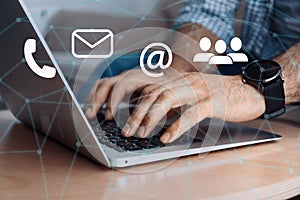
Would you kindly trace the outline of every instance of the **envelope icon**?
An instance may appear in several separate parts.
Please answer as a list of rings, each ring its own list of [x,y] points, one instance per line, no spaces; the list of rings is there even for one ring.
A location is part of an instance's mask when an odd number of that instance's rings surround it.
[[[71,41],[71,50],[74,57],[79,58],[108,58],[112,56],[113,54],[114,48],[114,44],[113,33],[111,30],[107,29],[78,29],[73,31]]]

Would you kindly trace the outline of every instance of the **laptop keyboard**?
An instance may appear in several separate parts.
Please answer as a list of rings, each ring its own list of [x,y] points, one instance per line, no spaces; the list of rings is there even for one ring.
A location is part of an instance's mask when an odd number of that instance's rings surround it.
[[[140,138],[132,136],[128,138],[123,136],[121,133],[122,131],[117,125],[114,121],[109,121],[103,120],[101,121],[98,116],[99,124],[93,127],[94,132],[99,142],[103,144],[120,152],[129,151],[138,151],[147,149],[151,149],[160,148],[166,146],[160,141],[160,137],[163,133],[165,129],[163,129],[157,134],[153,136],[146,138]],[[203,141],[197,138],[193,138],[187,135],[183,135],[171,144],[168,144],[168,146],[173,145],[180,145],[187,144],[192,142],[195,143],[199,143]]]

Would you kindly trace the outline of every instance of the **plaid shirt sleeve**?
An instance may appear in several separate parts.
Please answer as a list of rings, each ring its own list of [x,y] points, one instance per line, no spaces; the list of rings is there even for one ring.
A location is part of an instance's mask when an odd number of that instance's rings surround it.
[[[209,30],[217,36],[225,41],[229,41],[234,34],[233,25],[236,10],[239,4],[239,0],[186,0],[184,5],[180,12],[178,17],[174,25],[174,28],[177,29],[186,24],[191,23],[195,23],[200,25]]]

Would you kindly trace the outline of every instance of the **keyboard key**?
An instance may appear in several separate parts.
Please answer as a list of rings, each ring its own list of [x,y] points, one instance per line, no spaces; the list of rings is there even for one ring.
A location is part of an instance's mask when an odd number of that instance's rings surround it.
[[[124,146],[125,149],[130,150],[128,151],[134,150],[134,144],[130,143],[125,143]]]
[[[111,133],[116,133],[116,130],[113,128],[108,128],[107,127],[106,132]]]
[[[122,152],[127,151],[122,148],[118,146],[115,146],[114,149],[120,152]]]
[[[146,148],[144,149],[153,148],[156,147],[148,141],[146,140],[141,140],[135,143],[141,147]]]
[[[104,144],[109,140],[103,139],[105,138],[98,137],[98,141],[102,144]]]
[[[203,142],[203,140],[199,138],[194,138],[193,143],[199,143]]]
[[[124,140],[117,140],[116,143],[118,146],[123,147],[124,147],[124,146],[127,142]]]
[[[151,142],[151,143],[158,147],[163,147],[166,145],[161,142],[160,143],[160,139],[156,137],[154,137],[149,139]]]
[[[112,135],[108,135],[110,136],[107,136],[109,140],[115,139],[115,140],[119,137]]]
[[[101,127],[97,126],[93,126],[92,128],[94,132],[96,132],[103,131]]]
[[[143,148],[134,144],[130,143],[127,143],[124,145],[125,149],[126,149],[130,151],[143,150]]]
[[[130,138],[126,138],[126,140],[132,143],[135,143],[139,141],[141,139],[134,137],[128,137]]]
[[[116,144],[114,144],[109,141],[108,141],[104,144],[109,147],[114,148],[116,147]]]
[[[109,138],[110,142],[111,142],[115,144],[116,143],[116,139],[115,138],[111,138],[110,140]]]
[[[118,138],[122,139],[123,140],[127,140],[129,138],[122,136],[124,135],[118,134]]]
[[[143,148],[137,145],[134,145],[134,149],[132,150],[143,150]]]
[[[94,131],[95,135],[98,137],[104,137],[105,136],[105,132],[103,131]]]

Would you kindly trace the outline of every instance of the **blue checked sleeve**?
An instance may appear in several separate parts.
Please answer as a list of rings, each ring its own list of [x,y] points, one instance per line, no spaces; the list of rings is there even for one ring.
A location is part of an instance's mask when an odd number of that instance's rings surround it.
[[[174,25],[174,28],[177,29],[186,24],[191,23],[195,23],[200,25],[209,30],[217,36],[225,41],[229,41],[234,34],[233,25],[236,10],[239,4],[239,0],[186,0],[183,7],[180,12],[178,17]]]

